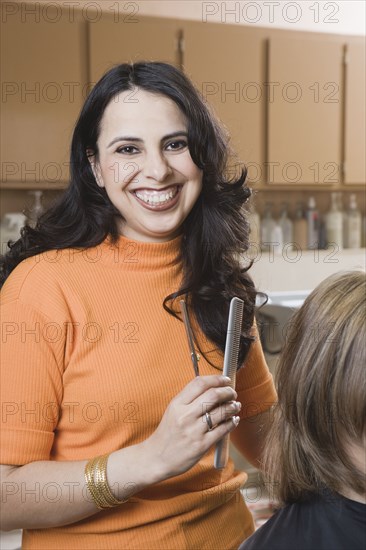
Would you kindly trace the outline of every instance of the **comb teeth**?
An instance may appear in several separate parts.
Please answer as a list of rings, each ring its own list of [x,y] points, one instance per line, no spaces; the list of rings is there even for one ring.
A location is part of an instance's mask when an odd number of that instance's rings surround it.
[[[237,362],[238,360],[240,344],[241,329],[242,325],[243,311],[243,301],[240,305],[240,303],[235,303],[234,312],[234,324],[236,327],[240,327],[240,331],[236,330],[234,331],[233,338],[233,354],[237,358]]]
[[[230,303],[229,317],[225,349],[224,366],[224,370],[223,374],[231,378],[233,386],[235,385],[235,377],[238,365],[238,360],[243,313],[244,302],[235,296]]]

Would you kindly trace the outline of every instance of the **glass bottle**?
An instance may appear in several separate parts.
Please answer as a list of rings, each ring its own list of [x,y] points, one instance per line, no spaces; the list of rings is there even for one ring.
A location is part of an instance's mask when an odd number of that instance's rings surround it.
[[[293,224],[293,239],[296,247],[302,251],[307,249],[308,243],[308,223],[304,211],[304,206],[302,202],[297,203],[297,207]]]
[[[288,203],[284,202],[282,205],[281,216],[280,214],[279,224],[282,230],[283,240],[283,245],[292,250],[293,242],[293,224],[288,215]]]
[[[346,219],[346,240],[345,247],[354,249],[361,248],[362,226],[362,216],[360,210],[358,209],[356,195],[351,193],[350,197],[349,210],[348,208]]]
[[[327,236],[327,242],[328,246],[335,244],[339,249],[343,249],[343,212],[340,211],[339,206],[339,198],[337,193],[333,192],[331,194],[331,203],[330,208],[327,214],[325,219]]]
[[[34,197],[33,202],[29,208],[27,214],[28,223],[31,227],[35,227],[40,216],[43,214],[44,210],[42,203],[42,199],[43,193],[39,189],[34,191],[29,191],[28,194]]]
[[[248,222],[250,227],[249,240],[250,246],[255,246],[260,247],[261,237],[260,230],[261,232],[261,226],[260,217],[253,204],[252,203],[250,210],[247,215]]]
[[[276,225],[276,223],[272,215],[272,209],[273,203],[267,202],[265,205],[265,209],[263,218],[261,224],[261,238],[262,250],[270,250],[272,240],[272,234]]]
[[[319,234],[319,213],[316,207],[315,199],[312,195],[309,199],[306,214],[308,234],[307,239],[307,249],[314,249],[318,248]]]

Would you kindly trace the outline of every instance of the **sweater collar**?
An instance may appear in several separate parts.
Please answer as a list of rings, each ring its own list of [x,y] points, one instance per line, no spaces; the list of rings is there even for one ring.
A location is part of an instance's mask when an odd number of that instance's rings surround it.
[[[139,241],[127,238],[120,234],[116,243],[112,243],[111,238],[107,237],[99,246],[101,247],[101,259],[107,264],[129,270],[134,271],[154,271],[180,265],[180,260],[182,236],[181,235],[169,241],[160,243],[155,243]]]

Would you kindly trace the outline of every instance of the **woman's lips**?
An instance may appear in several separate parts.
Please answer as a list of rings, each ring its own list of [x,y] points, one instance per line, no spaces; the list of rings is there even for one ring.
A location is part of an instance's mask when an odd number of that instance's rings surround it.
[[[173,207],[178,202],[181,189],[182,186],[177,185],[175,186],[170,186],[161,190],[152,190],[147,188],[143,188],[139,189],[133,191],[133,193],[139,203],[145,208],[149,210],[156,211],[160,211],[167,210]]]

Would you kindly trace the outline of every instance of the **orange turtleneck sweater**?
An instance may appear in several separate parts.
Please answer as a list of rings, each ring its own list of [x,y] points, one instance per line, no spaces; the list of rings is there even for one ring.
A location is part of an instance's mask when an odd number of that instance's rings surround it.
[[[38,460],[68,461],[86,459],[141,442],[156,429],[169,402],[194,376],[183,323],[167,313],[162,306],[163,299],[180,286],[181,266],[178,259],[180,238],[164,243],[140,243],[121,237],[116,248],[108,241],[82,252],[77,250],[51,251],[24,261],[13,271],[2,289],[2,347],[1,386],[2,410],[1,441],[1,464],[21,465]],[[253,522],[239,491],[246,478],[246,473],[235,471],[232,460],[222,472],[213,469],[213,448],[199,463],[184,474],[149,487],[137,494],[121,507],[105,511],[71,525],[48,529],[26,530],[23,534],[23,549],[117,549],[128,548],[191,549],[234,548],[253,531]],[[243,403],[241,416],[256,414],[259,408],[245,407],[245,403],[261,403],[264,411],[275,398],[272,378],[265,364],[259,341],[252,347],[245,365],[238,373],[237,382],[238,399]],[[201,357],[200,375],[219,373]],[[216,352],[211,357],[221,367],[223,354]]]

